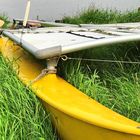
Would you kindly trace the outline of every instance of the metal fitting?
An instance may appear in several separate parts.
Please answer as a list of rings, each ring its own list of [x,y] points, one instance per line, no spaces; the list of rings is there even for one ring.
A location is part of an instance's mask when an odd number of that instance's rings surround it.
[[[59,57],[52,57],[54,58],[50,58],[46,60],[47,62],[47,67],[48,73],[57,73],[57,67],[56,69],[59,59]]]

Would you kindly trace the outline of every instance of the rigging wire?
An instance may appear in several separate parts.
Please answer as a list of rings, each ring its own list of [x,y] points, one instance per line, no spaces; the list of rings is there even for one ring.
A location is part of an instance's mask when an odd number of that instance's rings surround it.
[[[136,61],[135,62],[133,61],[125,61],[121,60],[123,61],[119,60],[114,60],[100,59],[95,59],[85,58],[73,57],[69,57],[65,55],[62,55],[61,58],[63,61],[71,60],[84,61],[97,62],[111,63],[117,63],[130,64],[135,64],[140,65],[140,62]]]

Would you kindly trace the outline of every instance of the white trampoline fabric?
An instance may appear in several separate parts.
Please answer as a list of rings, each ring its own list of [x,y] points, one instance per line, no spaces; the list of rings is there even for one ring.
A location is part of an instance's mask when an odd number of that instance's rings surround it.
[[[95,47],[101,46],[114,43],[126,42],[131,41],[136,41],[140,40],[140,23],[123,23],[125,24],[120,24],[90,25],[92,24],[80,25],[83,27],[56,27],[40,28],[32,30],[30,29],[21,30],[10,31],[4,31],[3,33],[11,39],[18,43],[19,44],[28,51],[40,59],[43,59],[54,56],[68,53],[90,48]]]

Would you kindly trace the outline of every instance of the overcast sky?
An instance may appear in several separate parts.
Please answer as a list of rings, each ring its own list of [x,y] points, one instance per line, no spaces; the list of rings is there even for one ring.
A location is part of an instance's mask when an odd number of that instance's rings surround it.
[[[30,0],[32,1],[31,6],[31,10],[30,17],[31,19],[35,19],[37,16],[37,15],[41,18],[39,19],[44,19],[50,21],[54,20],[55,19],[59,19],[63,17],[64,16],[73,15],[79,12],[84,9],[88,8],[91,5],[95,5],[95,7],[100,8],[116,9],[119,10],[123,11],[137,9],[139,6],[140,8],[140,0]],[[0,0],[0,13],[3,12],[8,13],[6,14],[12,18],[23,18],[24,16],[25,9],[26,3],[27,0]]]

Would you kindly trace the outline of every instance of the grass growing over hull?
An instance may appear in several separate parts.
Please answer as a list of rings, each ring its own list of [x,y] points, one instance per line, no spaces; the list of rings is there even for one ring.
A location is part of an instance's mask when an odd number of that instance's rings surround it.
[[[9,64],[8,65],[0,55],[0,140],[47,140],[55,140],[56,138],[54,134],[53,135],[52,126],[50,120],[49,114],[46,113],[42,105],[36,96],[21,83],[18,79],[15,72],[12,71]]]
[[[140,122],[140,65],[131,64],[113,63],[107,63],[82,61],[70,60],[70,61],[62,63],[61,67],[61,71],[64,71],[64,73],[61,72],[61,75],[72,84],[92,98],[111,109],[135,121]],[[80,24],[83,23],[93,23],[98,24],[109,23],[140,22],[140,11],[134,11],[130,12],[122,13],[116,11],[100,10],[94,8],[90,8],[82,12],[78,15],[71,17],[66,17],[62,20],[66,23]],[[140,43],[131,43],[114,45],[106,46],[100,48],[96,48],[76,53],[75,53],[69,55],[73,57],[86,58],[109,59],[119,60],[136,61],[140,61]]]

